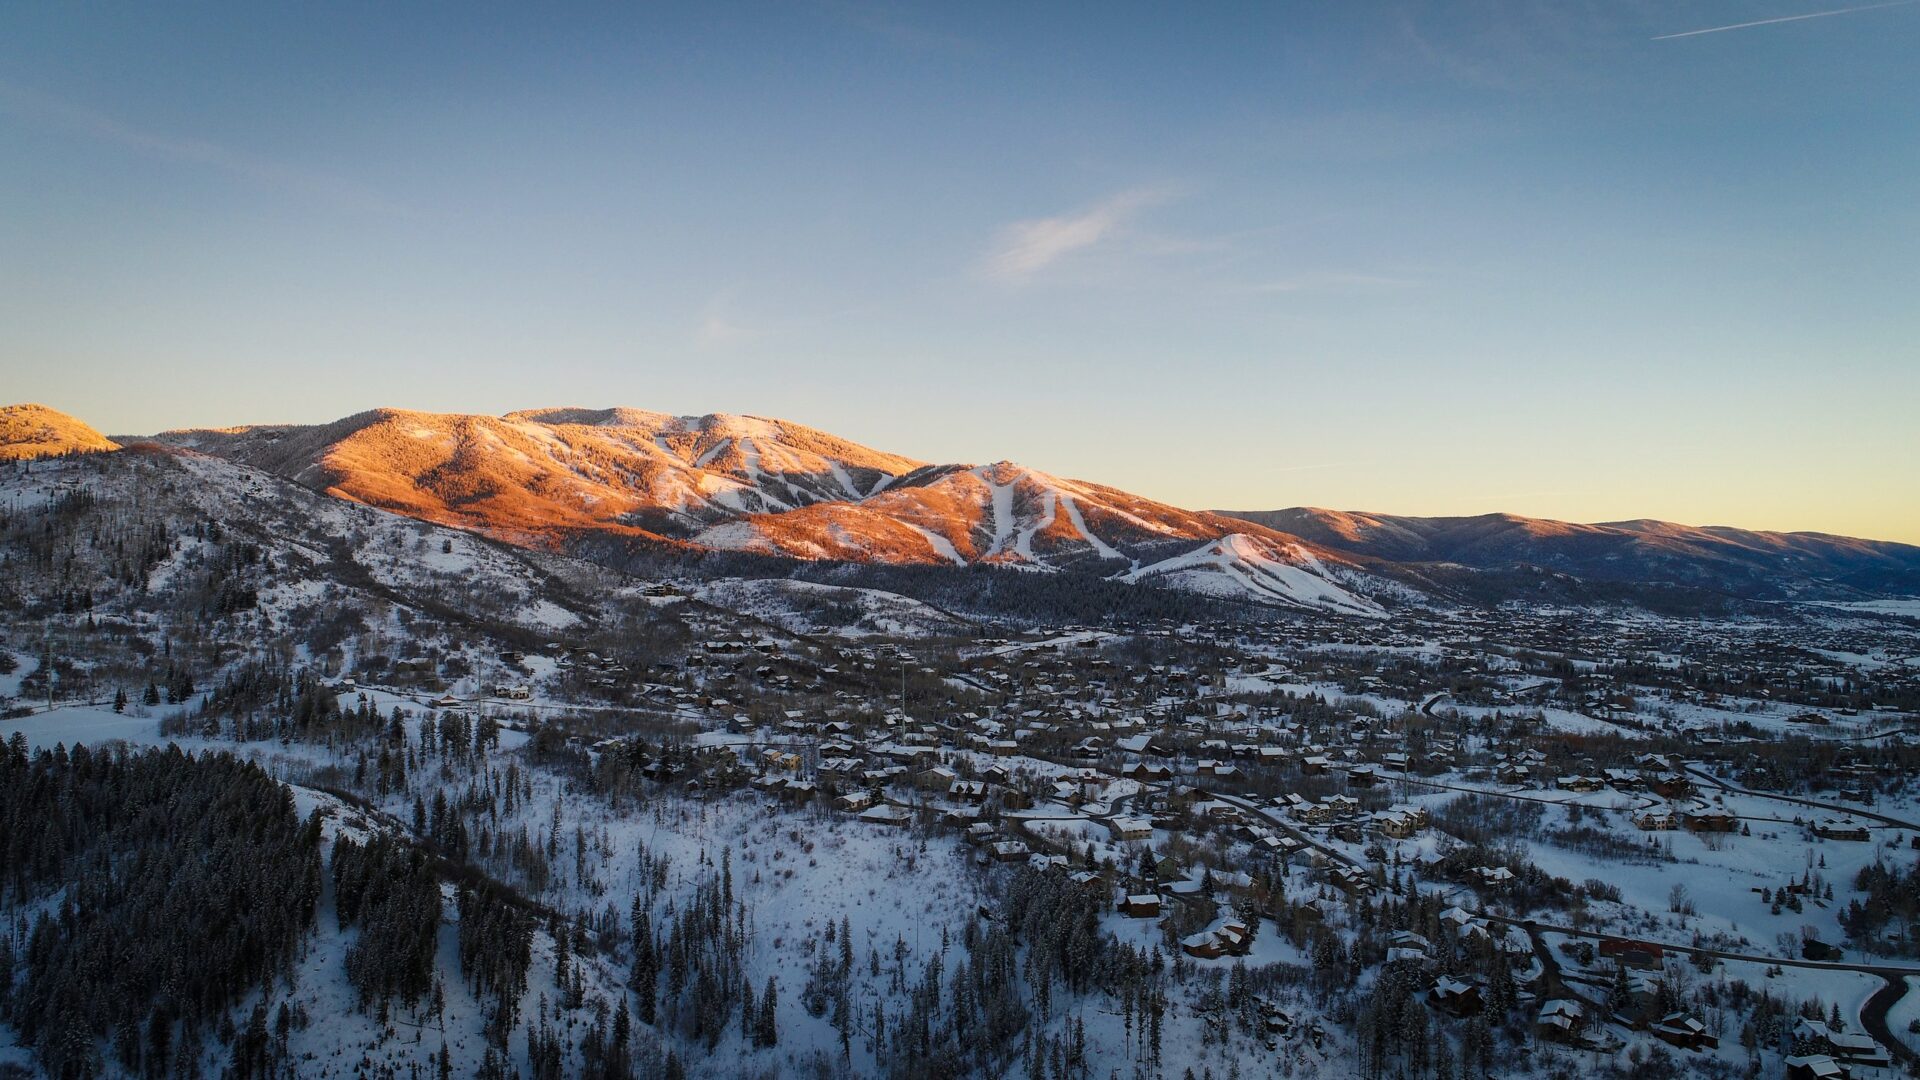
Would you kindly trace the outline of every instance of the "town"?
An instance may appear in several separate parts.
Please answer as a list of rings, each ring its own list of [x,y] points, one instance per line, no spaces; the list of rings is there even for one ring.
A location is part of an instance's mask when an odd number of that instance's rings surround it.
[[[285,985],[235,1002],[294,1018],[261,1054],[305,1075],[402,1071],[415,1023],[436,1026],[438,1061],[483,1075],[949,1074],[1024,1069],[1035,1075],[1569,1076],[1595,1068],[1674,1075],[1877,1078],[1908,1068],[1920,1043],[1914,854],[1920,850],[1920,624],[1908,615],[1845,606],[1785,605],[1726,620],[1530,605],[1406,612],[1384,621],[1285,609],[1228,608],[1212,619],[1130,617],[1036,625],[923,617],[919,625],[818,632],[819,597],[728,610],[703,581],[632,582],[592,621],[555,617],[531,594],[496,618],[453,617],[512,594],[526,555],[420,524],[395,527],[368,513],[362,558],[385,588],[332,584],[326,607],[280,600],[314,594],[288,575],[341,574],[266,543],[248,557],[205,528],[167,581],[200,615],[106,587],[63,610],[26,596],[1,650],[14,768],[167,745],[254,762],[291,789],[335,853],[384,837],[432,858],[444,888],[462,934],[495,889],[518,917],[524,947],[499,986],[439,969],[389,987],[353,970],[351,937],[326,929]],[[78,501],[61,469],[40,467],[47,498],[14,514],[16,537],[83,536],[113,499]],[[705,903],[721,904],[742,940],[670,979],[661,960]],[[29,956],[33,919],[10,915],[12,956]],[[241,580],[256,605],[205,607]],[[37,1031],[16,996],[15,1031]],[[738,1036],[713,1025],[738,1010]]]

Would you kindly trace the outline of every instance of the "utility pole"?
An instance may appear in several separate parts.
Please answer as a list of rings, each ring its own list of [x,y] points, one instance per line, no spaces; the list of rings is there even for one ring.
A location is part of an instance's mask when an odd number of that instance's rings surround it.
[[[1403,743],[1401,769],[1402,779],[1402,804],[1408,803],[1408,786],[1411,767],[1410,739],[1411,725],[1414,713],[1409,710],[1403,723]]]

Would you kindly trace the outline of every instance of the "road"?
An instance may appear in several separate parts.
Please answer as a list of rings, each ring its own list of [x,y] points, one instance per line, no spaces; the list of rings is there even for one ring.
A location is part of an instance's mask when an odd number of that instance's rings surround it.
[[[1867,1034],[1886,1047],[1891,1055],[1902,1061],[1920,1061],[1920,1057],[1895,1036],[1887,1024],[1888,1011],[1907,993],[1907,977],[1920,977],[1920,966],[1818,961],[1746,954],[1660,942],[1646,942],[1658,946],[1665,952],[1706,956],[1716,959],[1804,969],[1857,972],[1882,978],[1884,985],[1870,997],[1861,1009],[1861,1023]],[[1539,935],[1548,932],[1599,940],[1624,939],[1621,935],[1572,928],[1480,912],[1480,916],[1491,922],[1520,927],[1532,938],[1544,964],[1555,963]]]
[[[1870,997],[1861,1010],[1861,1023],[1867,1034],[1881,1043],[1896,1059],[1910,1063],[1920,1061],[1920,1057],[1893,1033],[1887,1021],[1890,1010],[1908,992],[1906,978],[1885,977],[1885,984]]]
[[[1806,969],[1855,972],[1879,977],[1886,984],[1872,995],[1861,1010],[1861,1021],[1866,1033],[1884,1045],[1893,1056],[1902,1061],[1920,1061],[1918,1056],[1894,1035],[1885,1020],[1893,1006],[1907,994],[1907,977],[1920,977],[1920,965],[1911,965],[1818,961],[1733,952],[1652,941],[1665,952],[1706,956],[1721,960]],[[1543,932],[1598,940],[1623,939],[1624,935],[1554,925],[1469,908],[1475,915],[1492,923],[1519,927],[1528,934],[1543,965],[1543,988],[1571,994],[1560,974],[1557,961],[1540,936]],[[1365,864],[1343,851],[1319,841],[1268,808],[1240,796],[1209,790],[1206,796],[1246,810],[1336,862],[1363,869]],[[1897,827],[1920,828],[1880,815],[1869,815]],[[1787,797],[1767,796],[1824,808],[1826,804]],[[1759,795],[1733,788],[1695,772],[1718,786],[1742,794]],[[1093,766],[1099,772],[1118,777],[1120,771]]]
[[[1920,825],[1854,806],[1842,806],[1800,797],[1755,791],[1731,784],[1716,777],[1694,764],[1682,763],[1682,768],[1691,775],[1727,792],[1753,797],[1798,804],[1840,815],[1872,819],[1890,827],[1920,832]]]

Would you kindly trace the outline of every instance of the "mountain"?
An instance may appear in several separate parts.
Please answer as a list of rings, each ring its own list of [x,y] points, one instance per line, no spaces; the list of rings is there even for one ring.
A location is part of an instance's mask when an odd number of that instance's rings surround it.
[[[56,459],[28,469],[0,467],[0,504],[16,515],[13,528],[0,528],[0,549],[10,573],[0,576],[0,609],[59,626],[194,626],[238,655],[298,647],[316,660],[382,670],[402,656],[432,653],[450,658],[465,693],[525,677],[498,659],[502,649],[536,650],[556,638],[618,643],[624,654],[672,653],[687,641],[745,632],[793,644],[772,619],[762,623],[749,603],[730,604],[717,588],[712,603],[594,563],[389,513],[324,495],[248,465],[142,441],[110,455]],[[876,626],[885,619],[960,622],[890,594],[829,595],[815,601],[850,608]]]
[[[1221,515],[1297,535],[1315,544],[1356,557],[1383,560],[1418,570],[1454,566],[1489,572],[1534,568],[1568,574],[1592,583],[1659,584],[1717,592],[1748,599],[1847,599],[1871,596],[1920,594],[1920,546],[1801,532],[1766,532],[1723,527],[1697,527],[1650,520],[1579,524],[1501,514],[1427,518],[1338,511],[1306,507],[1272,511],[1221,511]]]
[[[793,559],[931,566],[980,564],[1088,572],[1135,582],[1156,580],[1208,595],[1374,615],[1383,609],[1366,595],[1383,585],[1357,563],[1261,526],[1170,506],[1096,484],[1059,478],[1009,462],[936,465],[866,447],[818,430],[776,419],[720,414],[684,418],[630,409],[545,409],[489,417],[382,409],[315,426],[265,426],[166,432],[157,441],[261,468],[331,495],[440,524],[471,529],[516,543],[562,550],[611,535],[669,543],[696,550],[752,553]],[[1233,538],[1231,557],[1199,558],[1197,551]]]
[[[82,421],[46,406],[31,403],[0,406],[0,461],[31,459],[71,453],[114,450],[119,446]]]
[[[527,542],[583,529],[682,537],[711,524],[755,512],[779,512],[827,499],[856,498],[883,488],[923,463],[871,450],[816,430],[775,420],[723,415],[683,418],[629,409],[550,409],[495,416],[454,415],[381,408],[318,426],[266,426],[166,432],[157,440],[254,465],[333,495],[419,518]]]
[[[678,416],[632,409],[555,408],[488,416],[377,409],[329,423],[170,431],[143,445],[196,453],[257,469],[324,495],[532,549],[584,558],[615,568],[693,578],[823,576],[804,567],[845,567],[830,585],[847,590],[730,591],[797,626],[828,609],[872,608],[876,619],[938,623],[940,616],[861,593],[876,581],[941,606],[952,591],[925,585],[944,568],[989,567],[1068,575],[1062,583],[1098,581],[1102,590],[1150,583],[1195,596],[1377,617],[1405,604],[1488,603],[1520,598],[1566,603],[1628,603],[1698,611],[1750,600],[1847,600],[1920,594],[1920,547],[1808,533],[1777,533],[1643,521],[1577,524],[1497,514],[1457,518],[1424,518],[1302,508],[1272,511],[1194,511],[1002,460],[985,465],[922,462],[784,420],[741,415]],[[37,405],[0,409],[7,457],[115,447],[90,427]]]

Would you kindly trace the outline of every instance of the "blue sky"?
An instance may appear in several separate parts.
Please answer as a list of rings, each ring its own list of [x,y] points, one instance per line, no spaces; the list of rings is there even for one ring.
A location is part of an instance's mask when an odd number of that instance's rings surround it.
[[[208,424],[324,420],[379,405],[484,413],[564,403],[780,415],[931,461],[1010,459],[1193,507],[1313,505],[1407,513],[1514,512],[1589,521],[1640,516],[1920,540],[1920,63],[1920,4],[1656,40],[1663,35],[1837,9],[1847,4],[1726,0],[1711,3],[1267,5],[1201,10],[1094,5],[887,7],[848,3],[546,10],[476,5],[14,5],[0,16],[0,399],[45,401],[116,433]]]

